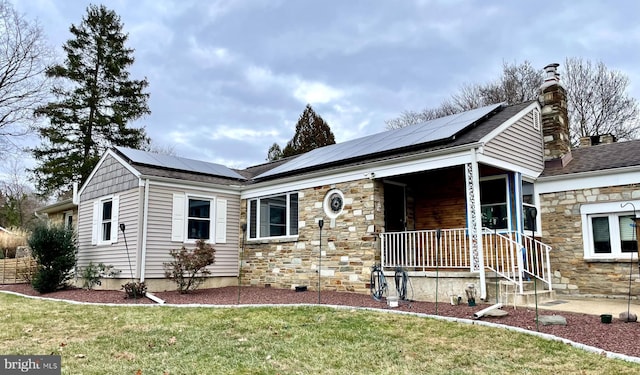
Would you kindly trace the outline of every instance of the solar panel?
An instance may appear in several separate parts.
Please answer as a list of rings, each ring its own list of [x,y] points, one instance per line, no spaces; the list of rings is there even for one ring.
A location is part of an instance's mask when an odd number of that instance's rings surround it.
[[[259,178],[281,174],[312,167],[374,154],[437,141],[452,137],[501,106],[503,103],[499,103],[413,125],[367,136],[337,144],[327,146],[310,151],[257,176]]]
[[[223,165],[196,160],[167,155],[154,153],[122,147],[116,147],[117,150],[135,163],[169,169],[206,174],[237,179],[246,179],[239,174]]]

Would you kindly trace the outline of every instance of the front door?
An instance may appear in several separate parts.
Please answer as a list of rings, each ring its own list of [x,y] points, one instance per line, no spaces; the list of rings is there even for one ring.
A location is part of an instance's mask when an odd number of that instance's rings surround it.
[[[385,232],[397,232],[406,230],[406,201],[405,186],[400,184],[390,183],[384,183],[384,196],[385,218]]]

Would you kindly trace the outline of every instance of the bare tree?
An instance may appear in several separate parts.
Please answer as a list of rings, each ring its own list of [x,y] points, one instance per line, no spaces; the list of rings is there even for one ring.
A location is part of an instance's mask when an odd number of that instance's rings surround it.
[[[566,58],[564,66],[564,74],[561,81],[566,90],[572,143],[577,144],[580,137],[587,136],[610,134],[621,140],[635,139],[640,135],[640,112],[637,101],[626,94],[629,83],[627,76],[618,71],[609,70],[601,61],[595,64],[579,58]],[[499,80],[484,84],[466,84],[447,101],[435,108],[426,108],[420,112],[405,111],[397,118],[385,121],[388,129],[398,128],[491,104],[503,102],[514,104],[536,99],[539,94],[539,89],[543,81],[542,71],[533,67],[529,61],[520,64],[503,62],[503,73]]]
[[[628,77],[618,71],[610,70],[601,62],[593,64],[580,58],[566,58],[564,67],[565,73],[561,82],[567,91],[569,120],[572,143],[577,144],[580,137],[609,134],[614,135],[617,139],[626,140],[637,138],[640,134],[640,113],[637,100],[627,95],[626,91],[629,85]]]
[[[14,9],[8,0],[0,0],[0,155],[5,154],[16,147],[14,137],[26,135],[33,129],[34,119],[33,113],[35,108],[43,103],[47,92],[47,78],[44,74],[52,54],[51,50],[47,44],[41,28],[37,23],[30,23]]]
[[[411,111],[405,111],[397,118],[385,121],[388,129],[394,129],[473,109],[487,105],[503,102],[514,104],[537,98],[539,88],[543,81],[542,70],[535,69],[529,61],[525,61],[521,64],[505,62],[503,64],[503,72],[501,77],[495,81],[483,84],[464,84],[457,93],[453,94],[449,100],[445,100],[441,105],[435,108],[426,108],[419,112]]]
[[[36,218],[34,212],[43,202],[35,193],[34,189],[29,185],[28,180],[24,173],[25,168],[19,156],[18,155],[6,159],[1,168],[0,173],[3,177],[0,183],[0,225],[7,227],[17,227],[25,229],[30,228],[34,223]]]

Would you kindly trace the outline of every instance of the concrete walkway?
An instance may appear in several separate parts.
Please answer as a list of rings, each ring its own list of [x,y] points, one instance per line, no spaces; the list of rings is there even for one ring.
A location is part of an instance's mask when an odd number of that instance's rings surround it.
[[[583,298],[578,299],[570,297],[557,296],[555,300],[538,303],[538,309],[547,310],[572,312],[596,315],[606,314],[610,314],[616,319],[620,313],[629,311],[640,317],[640,300],[632,299],[629,305],[628,299]],[[525,306],[529,308],[535,308],[535,303]],[[503,307],[508,309],[508,306]]]

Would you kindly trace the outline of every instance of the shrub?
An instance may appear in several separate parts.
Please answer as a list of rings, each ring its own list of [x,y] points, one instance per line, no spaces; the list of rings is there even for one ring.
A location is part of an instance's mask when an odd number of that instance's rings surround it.
[[[39,224],[34,230],[28,241],[32,254],[38,265],[36,272],[32,279],[32,286],[41,293],[48,293],[65,287],[72,276],[72,271],[75,265],[77,248],[74,231],[61,226],[47,226],[43,224]]]
[[[135,282],[131,281],[123,285],[121,289],[124,289],[127,298],[132,298],[136,299],[140,297],[144,297],[146,293],[147,289],[145,282]]]
[[[204,281],[205,277],[211,273],[206,267],[215,262],[215,249],[203,240],[197,240],[195,249],[189,250],[184,246],[179,250],[170,250],[173,261],[164,264],[165,272],[165,276],[176,283],[178,292],[182,294],[188,293],[192,290],[194,290]]]
[[[106,277],[112,277],[116,275],[121,271],[115,270],[112,265],[104,265],[103,263],[99,263],[96,265],[91,261],[87,266],[83,268],[80,275],[83,279],[83,288],[90,290],[96,285],[101,285],[101,278]]]

